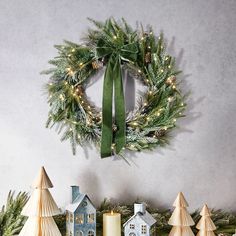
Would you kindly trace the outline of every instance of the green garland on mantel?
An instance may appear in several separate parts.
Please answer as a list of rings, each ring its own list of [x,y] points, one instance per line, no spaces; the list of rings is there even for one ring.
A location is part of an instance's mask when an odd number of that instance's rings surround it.
[[[20,215],[21,212],[28,199],[27,193],[21,192],[15,196],[14,192],[9,192],[6,205],[4,205],[0,211],[0,236],[8,236],[17,235],[20,231],[25,223],[26,217]],[[113,210],[122,214],[122,223],[126,222],[133,214],[133,204],[112,204],[109,200],[105,199],[97,209],[97,236],[102,236],[102,217],[104,213],[109,212]],[[236,228],[236,215],[231,213],[220,210],[212,210],[212,214],[211,218],[217,227],[216,233],[219,234],[230,235],[234,233]],[[147,209],[153,216],[157,221],[157,229],[158,235],[167,236],[170,231],[171,227],[167,223],[171,215],[171,210],[160,210],[151,206],[147,204]],[[65,226],[66,218],[64,214],[54,217],[57,224],[63,236],[65,236]],[[191,214],[195,222],[198,222],[200,218],[199,211],[197,210]],[[196,230],[193,226],[193,230],[196,234]]]
[[[97,236],[102,236],[102,226],[103,214],[112,210],[121,213],[122,217],[122,224],[126,222],[133,214],[134,208],[133,204],[115,204],[110,202],[109,200],[105,199],[101,204],[97,210]],[[236,215],[222,210],[214,210],[213,208],[211,218],[215,224],[218,229],[214,232],[217,234],[231,235],[235,233],[236,225]],[[171,209],[160,210],[146,203],[147,209],[157,221],[156,227],[158,235],[167,236],[170,231],[172,226],[168,225],[168,221],[172,213]],[[56,220],[63,235],[65,235],[65,215],[60,215]],[[199,210],[195,210],[191,215],[196,224],[200,219],[200,214]],[[193,227],[193,232],[197,234],[197,229]]]
[[[58,51],[58,55],[53,60],[49,61],[53,68],[42,73],[51,75],[46,87],[48,94],[48,101],[50,108],[47,127],[54,127],[62,134],[61,141],[69,140],[72,145],[72,150],[75,155],[77,145],[83,145],[89,142],[100,148],[102,158],[114,155],[124,157],[124,150],[137,151],[149,150],[168,143],[169,133],[176,125],[176,120],[182,116],[186,106],[185,99],[179,88],[179,81],[176,76],[180,73],[175,66],[175,59],[167,53],[162,34],[155,36],[151,27],[146,30],[142,28],[134,31],[123,18],[120,23],[111,18],[102,23],[89,19],[97,28],[89,30],[81,45],[67,41],[62,45],[55,46]],[[136,109],[125,113],[124,96],[122,82],[122,70],[126,70],[144,86],[145,92],[140,95]],[[86,94],[86,88],[92,84],[91,77],[103,69],[105,70],[103,90],[103,105],[101,110],[94,105]],[[112,111],[113,87],[114,89],[114,117],[112,117]]]

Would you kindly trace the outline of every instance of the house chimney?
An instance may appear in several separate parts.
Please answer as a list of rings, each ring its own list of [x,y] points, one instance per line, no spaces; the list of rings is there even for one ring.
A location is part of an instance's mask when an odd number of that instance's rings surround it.
[[[137,203],[139,204],[135,203],[134,206],[134,214],[141,213],[141,214],[145,214],[146,210],[146,208],[145,204],[141,203]]]
[[[79,186],[71,186],[72,190],[72,204],[76,198],[80,195]]]

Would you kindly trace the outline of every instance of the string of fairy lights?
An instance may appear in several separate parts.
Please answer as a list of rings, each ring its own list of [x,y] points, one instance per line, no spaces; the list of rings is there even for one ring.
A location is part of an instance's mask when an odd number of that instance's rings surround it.
[[[65,86],[68,86],[66,90],[70,89],[70,93],[73,97],[77,99],[77,102],[81,104],[83,107],[83,104],[87,104],[88,101],[85,102],[84,100],[86,96],[83,97],[83,93],[84,93],[80,86],[69,85],[68,81],[63,82]],[[174,76],[170,76],[172,77],[167,78],[166,83],[167,84],[171,86],[175,91],[176,87],[176,77]],[[86,113],[92,117],[94,117],[94,114],[91,109],[91,105],[86,105],[88,106],[84,107],[84,111],[88,111]],[[92,67],[95,69],[99,69],[101,68],[101,64],[99,64],[95,61],[92,62]],[[75,72],[72,70],[73,69],[69,67],[65,70],[67,70],[69,76],[74,76]],[[154,114],[158,117],[162,114],[161,113],[166,109],[162,108],[161,108]],[[59,96],[59,99],[63,102],[65,101],[66,97],[62,92]],[[136,127],[139,125],[136,121],[129,123],[131,126]],[[153,94],[153,90],[150,90],[146,93],[150,96],[154,95]],[[173,101],[174,97],[168,97],[167,99],[169,103]],[[91,120],[93,119],[87,119],[87,125],[91,126]],[[143,107],[147,107],[149,103],[145,102],[144,101],[143,106]],[[82,68],[84,64],[81,61],[79,64],[80,68]],[[137,69],[137,70],[139,74],[143,74],[143,72],[139,69]],[[72,48],[71,52],[76,52],[76,48]],[[150,121],[150,117],[147,117],[146,120],[147,122]],[[101,113],[100,111],[99,116],[99,120],[101,120]],[[169,60],[169,55],[168,57],[167,55],[165,60]],[[149,83],[149,79],[146,79],[145,82]],[[160,71],[162,74],[164,71],[162,68]],[[49,83],[50,86],[54,85],[52,84],[54,83]],[[164,130],[168,129],[165,125]],[[169,64],[168,68],[170,69],[171,67]],[[178,115],[182,115],[181,111]],[[75,124],[78,122],[73,122],[71,123]],[[176,119],[173,119],[174,122],[176,122]],[[48,97],[50,98],[53,96],[51,95]],[[71,54],[67,55],[71,57]],[[184,106],[184,103],[182,103],[182,106]],[[157,137],[154,134],[153,137]]]
[[[174,67],[174,63],[170,55],[163,55],[160,59],[158,53],[153,53],[153,45],[150,44],[151,37],[155,40],[152,31],[142,33],[138,41],[140,47],[144,48],[143,62],[126,62],[125,65],[135,77],[141,78],[141,81],[147,88],[138,105],[136,110],[127,115],[127,139],[126,148],[133,150],[137,150],[137,146],[134,139],[131,135],[135,134],[137,138],[140,134],[140,131],[149,129],[152,130],[145,135],[151,143],[155,143],[157,139],[163,138],[168,130],[174,127],[178,117],[182,117],[186,105],[183,97],[178,89],[177,85],[176,76],[169,73]],[[63,125],[68,125],[71,132],[78,132],[75,126],[82,124],[93,129],[97,129],[97,134],[101,136],[101,124],[102,116],[101,109],[94,105],[87,96],[85,89],[88,81],[92,75],[106,65],[105,58],[97,58],[94,50],[85,45],[81,45],[75,46],[68,45],[60,47],[60,52],[65,61],[64,68],[59,70],[64,71],[64,78],[56,82],[52,81],[48,83],[49,99],[50,104],[58,101],[66,107],[67,103],[71,103],[76,104],[79,108],[79,112],[84,115],[78,120],[77,116],[67,118],[63,118]],[[81,47],[87,49],[89,55],[86,60],[80,60],[80,51]],[[159,98],[160,102],[156,105],[152,105],[155,101],[162,89],[165,89],[167,96]],[[163,43],[163,36],[158,37],[159,48],[160,52],[165,50]],[[176,111],[171,116],[167,112],[172,105],[176,107]],[[49,116],[52,122],[59,113],[53,114],[51,109]],[[119,34],[111,36],[114,42],[119,39]],[[113,132],[116,132],[117,127],[113,124]],[[82,139],[81,134],[77,136]],[[114,143],[111,148],[115,148]],[[167,77],[168,73],[172,75]],[[158,128],[152,126],[157,126],[158,123]],[[56,87],[61,89],[56,89]]]

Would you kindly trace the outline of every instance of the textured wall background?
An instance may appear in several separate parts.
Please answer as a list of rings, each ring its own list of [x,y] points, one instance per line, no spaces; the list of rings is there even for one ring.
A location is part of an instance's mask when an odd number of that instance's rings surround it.
[[[157,205],[170,207],[178,191],[183,190],[192,209],[201,206],[205,201],[212,207],[236,210],[236,147],[235,143],[236,131],[235,119],[236,115],[236,84],[235,80],[236,70],[236,36],[235,32],[236,14],[236,0],[210,0],[206,1],[182,0],[175,1],[165,0],[133,0],[127,1],[63,0],[59,1],[45,0],[0,0],[0,142],[0,202],[3,202],[9,189],[28,190],[35,175],[41,165],[45,166],[55,186],[53,193],[60,206],[64,206],[70,199],[70,185],[76,183],[80,185],[83,191],[88,192],[95,203],[99,203],[104,197],[132,201],[139,197],[149,200]],[[77,42],[89,26],[86,17],[103,20],[111,16],[116,18],[125,17],[134,28],[138,19],[145,25],[152,24],[156,33],[163,30],[170,45],[169,50],[176,56],[179,67],[185,72],[182,76],[186,82],[186,87],[192,91],[187,118],[178,123],[183,127],[176,132],[170,146],[151,153],[139,153],[132,157],[133,165],[129,167],[123,160],[101,159],[95,149],[84,151],[80,148],[76,157],[72,156],[69,143],[61,144],[55,132],[44,128],[48,107],[42,88],[48,77],[38,75],[40,71],[48,67],[47,61],[57,54],[52,45],[62,43],[63,38]],[[93,90],[101,93],[101,80]],[[101,94],[97,94],[93,98],[101,98]]]

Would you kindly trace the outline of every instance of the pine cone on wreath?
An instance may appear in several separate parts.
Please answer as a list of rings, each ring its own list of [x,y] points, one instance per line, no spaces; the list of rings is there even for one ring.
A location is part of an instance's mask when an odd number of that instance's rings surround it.
[[[151,61],[151,52],[147,52],[145,56],[145,61],[146,63],[150,63]]]
[[[160,130],[155,131],[155,136],[159,138],[164,136],[166,132],[165,131],[164,129],[160,129]]]

